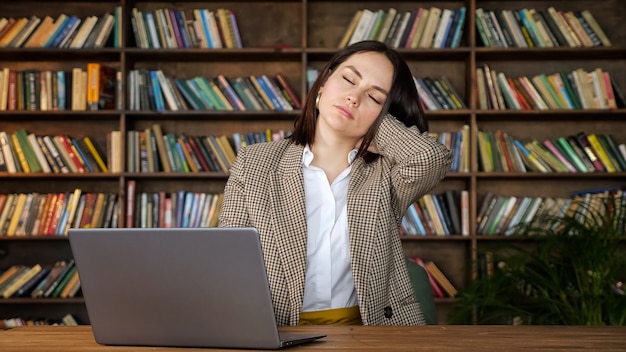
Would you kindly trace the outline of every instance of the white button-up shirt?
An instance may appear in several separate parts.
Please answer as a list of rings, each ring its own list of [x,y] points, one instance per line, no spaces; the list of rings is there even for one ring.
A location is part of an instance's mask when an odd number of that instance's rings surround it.
[[[349,232],[347,218],[347,195],[351,166],[348,166],[330,185],[325,173],[321,168],[310,165],[315,156],[307,145],[303,153],[303,169],[308,231],[307,244],[307,263],[303,306],[302,311],[311,311],[356,306],[358,302],[350,262]],[[357,153],[355,148],[347,156],[350,165]]]

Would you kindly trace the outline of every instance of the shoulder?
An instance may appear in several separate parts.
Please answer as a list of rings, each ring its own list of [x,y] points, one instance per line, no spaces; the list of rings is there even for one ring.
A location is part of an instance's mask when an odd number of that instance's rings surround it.
[[[287,148],[294,143],[289,139],[282,139],[284,140],[277,141],[265,142],[257,143],[246,146],[243,150],[245,150],[247,154],[264,154],[279,153]]]
[[[241,162],[248,166],[254,166],[257,168],[270,168],[274,167],[286,158],[290,159],[295,157],[301,159],[302,155],[303,147],[295,144],[289,139],[277,141],[258,143],[250,145],[242,149],[238,154],[239,163]]]
[[[257,143],[249,145],[244,148],[239,152],[245,154],[246,158],[250,158],[252,157],[256,158],[269,159],[279,157],[293,144],[290,140],[286,139],[285,140]]]

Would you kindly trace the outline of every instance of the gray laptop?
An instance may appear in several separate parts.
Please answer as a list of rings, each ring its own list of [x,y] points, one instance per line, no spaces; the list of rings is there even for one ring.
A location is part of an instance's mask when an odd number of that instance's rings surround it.
[[[187,228],[165,229],[69,229],[69,240],[79,274],[87,311],[96,342],[108,345],[164,346],[265,349],[277,349],[315,340],[326,335],[299,335],[280,336],[276,323],[258,233],[255,228]]]

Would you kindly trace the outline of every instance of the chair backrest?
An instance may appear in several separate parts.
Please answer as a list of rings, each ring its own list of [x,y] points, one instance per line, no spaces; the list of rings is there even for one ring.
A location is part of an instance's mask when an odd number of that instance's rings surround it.
[[[437,313],[431,286],[426,270],[420,265],[408,259],[407,258],[406,263],[408,272],[414,291],[419,302],[427,324],[430,325],[436,325],[438,322]]]

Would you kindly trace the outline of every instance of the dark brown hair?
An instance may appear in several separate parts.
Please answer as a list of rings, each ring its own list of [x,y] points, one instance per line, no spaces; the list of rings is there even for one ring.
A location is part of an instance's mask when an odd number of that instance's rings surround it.
[[[366,151],[374,138],[382,117],[389,113],[408,127],[415,126],[422,132],[427,132],[428,124],[424,114],[411,71],[405,61],[398,52],[381,42],[369,40],[355,43],[342,49],[335,54],[320,72],[315,82],[307,95],[301,114],[297,117],[294,123],[294,131],[291,138],[296,144],[305,145],[314,142],[317,115],[316,100],[318,92],[336,67],[355,54],[363,52],[379,52],[386,56],[390,61],[394,68],[392,84],[389,94],[379,116],[371,127],[366,133],[358,153],[359,156],[363,156],[368,161],[374,160],[375,155]]]

